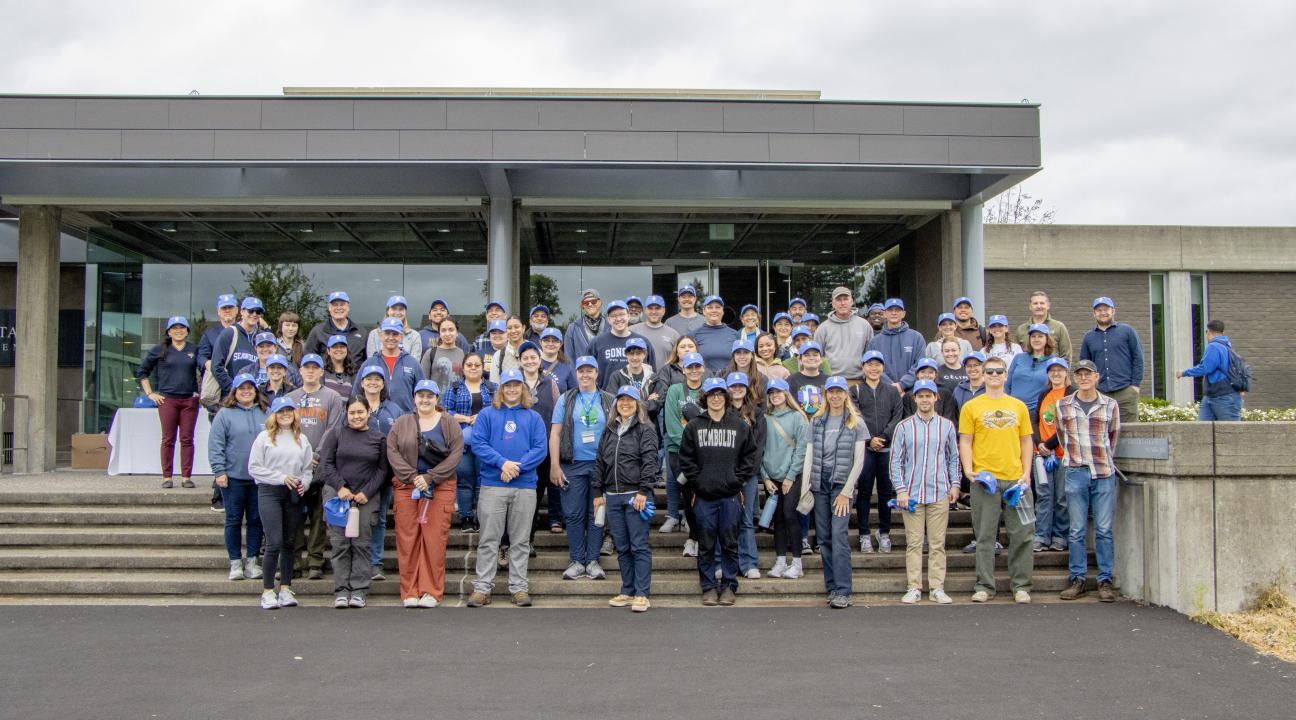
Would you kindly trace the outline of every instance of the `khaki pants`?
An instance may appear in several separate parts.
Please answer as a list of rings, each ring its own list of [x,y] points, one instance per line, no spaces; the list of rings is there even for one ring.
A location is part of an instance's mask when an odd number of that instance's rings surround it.
[[[1138,402],[1140,395],[1136,386],[1128,386],[1119,390],[1106,394],[1118,403],[1120,411],[1120,419],[1122,424],[1138,422]]]
[[[983,590],[993,597],[996,591],[994,574],[995,564],[995,544],[997,540],[999,522],[1002,515],[1008,537],[1007,560],[1011,591],[1032,590],[1034,523],[1023,524],[1020,520],[1016,509],[1004,505],[1002,493],[1013,485],[1016,481],[997,480],[998,492],[992,495],[984,490],[979,483],[972,483],[971,494],[972,512],[977,544],[975,559],[977,583],[974,590]]]
[[[929,590],[943,589],[946,571],[945,537],[948,523],[949,507],[947,499],[935,503],[917,506],[914,513],[901,511],[906,533],[906,565],[907,589],[922,589],[922,563],[924,530],[929,543],[928,572]]]

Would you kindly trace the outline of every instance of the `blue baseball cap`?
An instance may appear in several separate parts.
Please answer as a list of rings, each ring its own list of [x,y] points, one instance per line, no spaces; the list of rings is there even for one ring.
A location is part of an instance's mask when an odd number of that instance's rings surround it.
[[[769,378],[767,381],[767,385],[766,389],[767,393],[771,391],[778,390],[786,393],[790,393],[790,386],[784,378]]]
[[[545,329],[540,336],[541,340],[546,339],[555,339],[561,342],[563,339],[563,335],[561,331],[556,328],[551,327]]]
[[[1052,357],[1046,362],[1045,367],[1046,372],[1056,365],[1068,370],[1071,369],[1068,362],[1066,359],[1058,357]]]
[[[731,354],[735,353],[741,350],[744,350],[748,352],[754,352],[754,346],[751,340],[747,339],[734,340],[731,346]]]
[[[327,297],[327,302],[331,303],[336,301],[351,302],[348,293],[344,291],[332,291]]]
[[[337,345],[349,345],[349,343],[346,335],[338,334],[329,336],[326,345],[330,348]]]
[[[980,351],[974,351],[963,356],[961,364],[965,366],[971,360],[975,360],[983,364],[986,362],[987,358],[986,354]]]
[[[499,385],[502,386],[512,382],[524,383],[522,372],[518,369],[515,368],[502,371],[500,378]]]
[[[236,389],[245,384],[256,385],[256,378],[252,374],[246,373],[240,373],[233,378],[231,385],[231,389]]]
[[[628,305],[632,303],[638,303],[641,307],[645,304],[639,296],[631,295],[625,299],[625,303]]]
[[[237,307],[239,303],[236,296],[232,294],[220,294],[216,301],[216,307],[218,310],[226,307]]]
[[[504,320],[497,320],[489,321],[488,328],[488,333],[493,332],[506,332],[507,322]]]
[[[408,309],[409,304],[406,298],[400,295],[393,295],[388,298],[386,305],[387,309],[393,307],[396,305],[402,305]]]
[[[702,386],[702,394],[708,395],[714,392],[727,392],[727,387],[724,379],[715,377],[705,379]]]
[[[429,392],[440,397],[441,393],[441,390],[439,386],[434,380],[428,379],[417,381],[414,390],[415,395],[420,392]]]
[[[647,343],[643,338],[637,337],[632,337],[627,339],[624,345],[624,348],[627,352],[632,349],[638,349],[647,353]]]
[[[742,372],[734,372],[728,374],[725,379],[726,388],[737,386],[749,387],[750,383],[750,380],[747,374]]]
[[[966,296],[963,296],[956,298],[951,307],[956,308],[961,304],[966,304],[970,307],[974,307],[972,300]]]
[[[618,309],[628,311],[628,306],[625,301],[615,300],[608,303],[606,307],[606,313],[610,315],[611,312]]]
[[[313,363],[322,369],[324,366],[324,362],[321,356],[314,353],[304,354],[299,364],[300,367],[304,367],[308,364]]]
[[[190,327],[187,319],[183,316],[173,316],[167,319],[166,327],[168,330],[172,327],[179,325],[189,329]]]
[[[838,389],[844,391],[849,392],[849,386],[845,378],[841,376],[831,376],[825,380],[824,390]]]
[[[277,344],[277,340],[274,334],[267,331],[257,333],[254,337],[254,346],[265,344]]]
[[[447,302],[443,299],[438,298],[432,300],[428,308],[431,309],[439,305],[440,305],[448,311],[449,309]]]
[[[400,319],[396,318],[385,318],[380,325],[380,332],[395,332],[400,334],[404,334],[404,325]]]
[[[820,317],[815,313],[808,312],[802,315],[802,322],[811,322],[820,323]]]
[[[507,312],[507,308],[505,304],[498,300],[490,300],[485,306],[485,310],[489,311],[492,306],[500,307],[501,311]]]
[[[1050,335],[1051,333],[1050,329],[1046,323],[1036,323],[1030,325],[1028,329],[1028,335],[1032,333],[1041,333],[1045,335]]]
[[[915,374],[919,369],[928,368],[939,371],[939,365],[934,359],[927,357],[923,357],[916,362],[914,368]]]
[[[594,357],[586,355],[578,357],[575,362],[575,368],[579,370],[584,367],[589,367],[597,369],[598,365],[596,360]]]
[[[1006,327],[1009,325],[1008,318],[1004,315],[993,315],[988,319],[987,327],[998,325]]]
[[[714,303],[724,305],[724,302],[721,296],[713,294],[705,297],[703,304],[705,306]]]
[[[271,415],[275,414],[283,410],[295,410],[297,409],[294,401],[285,396],[286,397],[278,397],[271,403],[269,411]]]
[[[641,401],[641,395],[639,389],[632,385],[623,385],[617,390],[616,397],[630,397],[637,401]]]
[[[261,300],[254,297],[245,297],[240,305],[241,309],[246,310],[259,310],[264,313],[265,308]]]
[[[873,303],[868,307],[867,313],[879,312],[884,311],[884,306],[880,303]]]
[[[687,368],[695,366],[701,366],[705,364],[702,356],[699,353],[693,352],[691,353],[686,353],[683,358],[681,364],[681,368]]]
[[[789,308],[793,305],[800,304],[803,306],[807,306],[808,304],[804,298],[798,297],[793,297],[789,302]]]
[[[372,375],[376,375],[382,378],[386,383],[387,375],[385,368],[376,364],[363,366],[359,374],[359,379],[363,380],[365,378]]]
[[[280,366],[286,369],[290,369],[290,364],[285,356],[281,354],[275,354],[267,359],[266,364],[267,368],[274,365]]]
[[[945,312],[938,315],[937,323],[938,325],[944,322],[957,322],[957,320],[953,314],[948,312]]]
[[[864,353],[861,360],[861,365],[875,360],[881,363],[885,366],[886,362],[884,355],[880,351],[874,350],[869,350]]]
[[[776,313],[773,319],[772,324],[776,324],[781,321],[785,321],[792,325],[792,321],[793,322],[791,317],[788,313],[784,312]]]
[[[533,350],[539,355],[541,351],[538,345],[534,342],[527,340],[520,344],[517,349],[517,353],[519,357],[524,352],[528,350]]]
[[[1100,305],[1106,305],[1114,309],[1116,307],[1113,299],[1106,296],[1097,297],[1093,302],[1093,308],[1096,308]]]
[[[803,325],[798,325],[792,330],[791,337],[795,338],[802,335],[807,336],[811,336],[813,334],[807,326]]]
[[[644,303],[644,307],[653,307],[651,306],[665,307],[665,302],[663,297],[659,295],[649,295]]]
[[[742,306],[739,312],[740,317],[748,311],[750,310],[759,314],[760,310],[756,305],[752,304],[747,304]]]
[[[814,351],[823,354],[823,347],[817,342],[812,340],[804,343],[799,349],[799,353],[803,355],[808,352]]]
[[[677,296],[685,294],[690,294],[696,296],[696,292],[695,288],[691,285],[684,285],[677,290]]]
[[[939,396],[939,391],[935,382],[930,380],[917,380],[914,385],[911,391],[915,395],[919,392],[924,391],[928,391]]]
[[[547,315],[551,314],[550,308],[542,304],[532,307],[528,315],[528,317],[534,316],[537,312],[543,312]]]
[[[902,299],[898,298],[887,298],[883,304],[884,311],[894,308],[905,309],[905,305]]]

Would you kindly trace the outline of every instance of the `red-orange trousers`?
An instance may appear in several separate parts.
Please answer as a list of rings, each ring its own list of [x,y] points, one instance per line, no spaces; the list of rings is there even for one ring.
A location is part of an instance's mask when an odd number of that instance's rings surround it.
[[[417,598],[426,593],[441,601],[444,593],[446,552],[452,513],[455,505],[456,482],[452,480],[435,487],[432,499],[412,500],[411,495],[414,486],[394,481],[395,530],[400,583],[401,598]],[[420,513],[424,513],[425,523],[419,523]]]

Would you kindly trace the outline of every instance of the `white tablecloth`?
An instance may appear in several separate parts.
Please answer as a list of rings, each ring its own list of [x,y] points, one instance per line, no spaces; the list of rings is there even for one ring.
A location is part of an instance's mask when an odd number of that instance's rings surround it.
[[[111,448],[108,475],[131,474],[161,475],[160,450],[162,431],[158,410],[149,408],[122,408],[116,412],[108,433],[108,438]],[[208,456],[208,443],[210,424],[206,410],[199,408],[194,437],[194,475],[212,475]],[[181,473],[179,440],[177,436],[173,469],[177,478]]]

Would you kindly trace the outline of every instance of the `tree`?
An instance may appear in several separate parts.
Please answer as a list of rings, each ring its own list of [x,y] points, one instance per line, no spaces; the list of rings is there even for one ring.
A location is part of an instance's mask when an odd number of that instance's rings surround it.
[[[551,277],[544,274],[531,274],[529,280],[529,297],[532,305],[543,305],[549,308],[551,318],[555,320],[561,315],[561,308],[559,302],[557,282]]]
[[[1017,186],[1000,195],[984,207],[984,222],[990,224],[1052,224],[1056,211],[1052,209],[1045,210],[1043,200],[1026,193],[1021,186]]]
[[[252,296],[260,299],[265,307],[265,321],[273,329],[277,328],[277,322],[281,313],[290,311],[299,315],[299,337],[305,337],[312,327],[322,320],[321,308],[323,304],[324,296],[317,286],[313,275],[306,274],[300,265],[281,263],[257,263],[242,271],[244,288],[233,290],[242,297]]]

